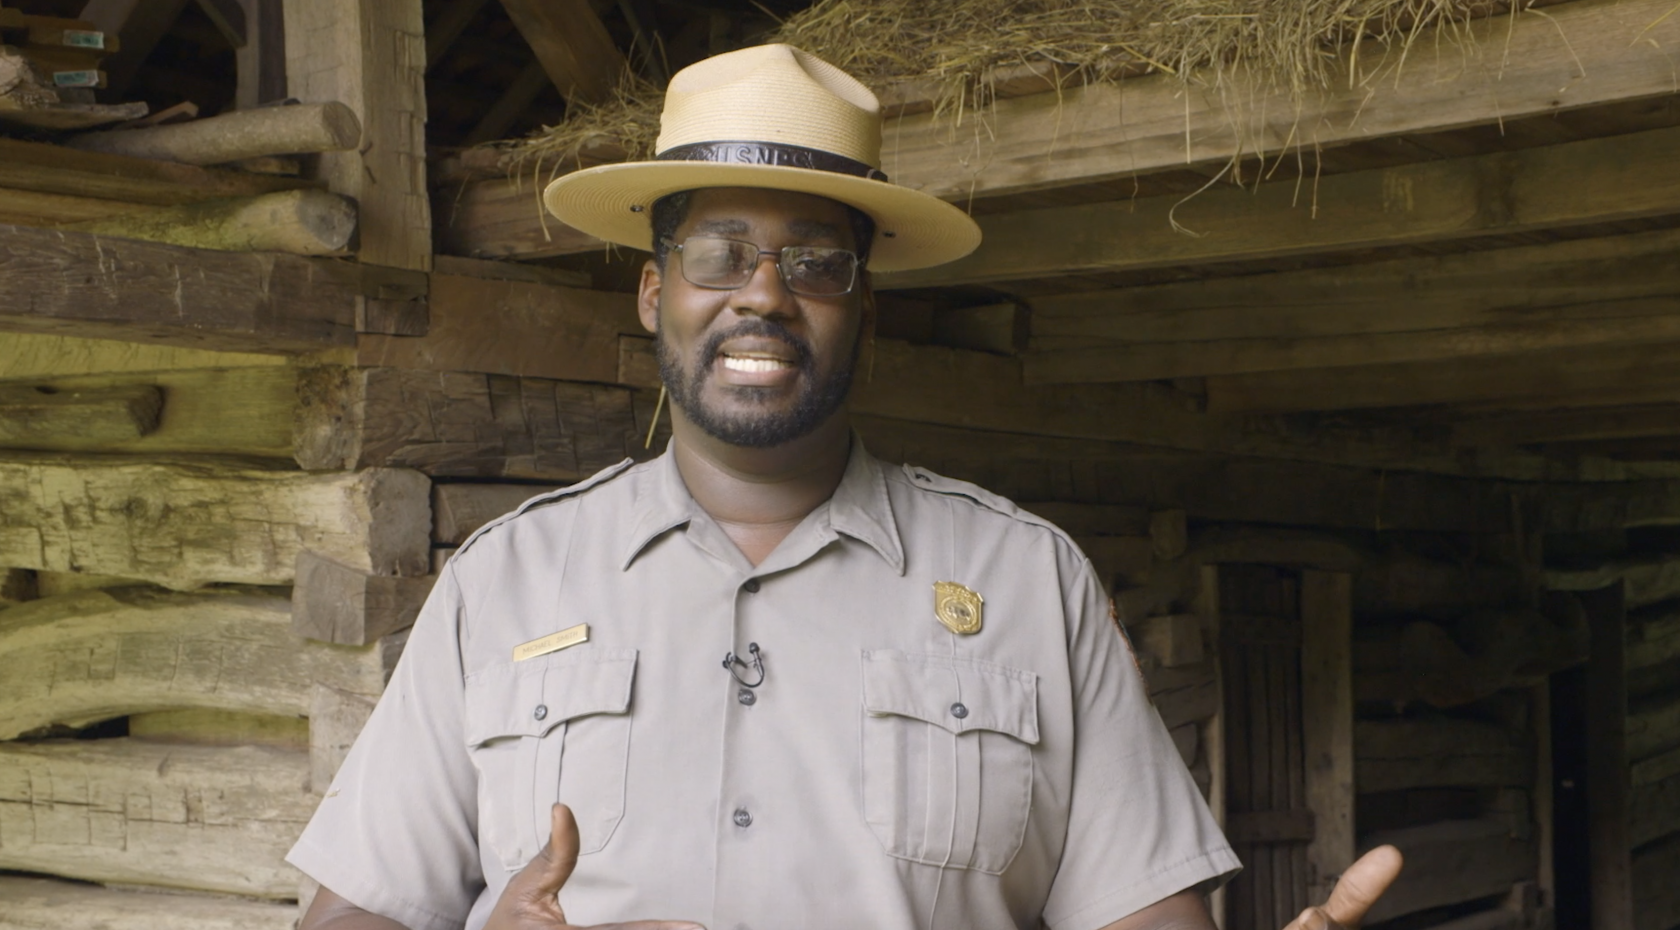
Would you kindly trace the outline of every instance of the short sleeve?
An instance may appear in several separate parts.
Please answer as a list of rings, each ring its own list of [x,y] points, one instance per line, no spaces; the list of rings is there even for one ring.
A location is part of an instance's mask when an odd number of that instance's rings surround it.
[[[1043,920],[1053,930],[1096,930],[1186,889],[1220,883],[1241,868],[1148,698],[1147,688],[1129,647],[1111,619],[1109,601],[1096,582],[1089,561],[1082,559],[1066,599],[1075,722],[1075,741],[1067,837],[1060,865],[1044,907]]]
[[[321,803],[287,860],[324,886],[363,909],[393,919],[414,930],[460,928],[484,884],[477,848],[477,779],[463,740],[463,680],[460,644],[461,600],[451,565],[444,570],[420,614],[388,686]]]

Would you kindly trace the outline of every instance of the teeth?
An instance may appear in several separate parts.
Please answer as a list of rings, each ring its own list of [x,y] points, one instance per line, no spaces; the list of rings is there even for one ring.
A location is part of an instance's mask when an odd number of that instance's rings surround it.
[[[723,356],[723,364],[726,369],[749,373],[767,373],[789,367],[789,363],[776,359]]]

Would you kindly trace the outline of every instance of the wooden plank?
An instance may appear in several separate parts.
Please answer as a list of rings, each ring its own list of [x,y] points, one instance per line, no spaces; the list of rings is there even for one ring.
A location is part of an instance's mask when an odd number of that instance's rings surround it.
[[[0,138],[0,188],[131,203],[165,206],[317,186],[308,180],[221,169],[199,167],[130,156],[81,151],[61,146]]]
[[[313,791],[324,794],[330,789],[331,782],[376,706],[378,694],[344,689],[318,684],[312,691],[310,701],[310,744],[308,785]]]
[[[84,234],[0,226],[0,328],[154,342],[193,348],[277,352],[311,351],[353,343],[355,312],[361,301],[361,278],[353,266],[280,254],[215,252]]]
[[[486,259],[513,259],[528,260],[609,249],[608,244],[547,216],[538,196],[546,175],[482,181],[463,185],[446,185],[437,192],[432,209],[437,219],[440,250],[449,254]]]
[[[1188,199],[1178,195],[990,214],[977,217],[986,238],[978,250],[961,260],[921,271],[881,276],[880,285],[889,288],[996,282],[1077,273],[1125,271],[1351,251],[1391,245],[1420,244],[1665,215],[1680,210],[1680,180],[1667,177],[1650,184],[1626,185],[1625,176],[1656,177],[1680,138],[1680,129],[1662,129],[1515,151],[1330,175],[1313,181],[1313,193],[1304,199],[1299,181],[1289,178],[1246,188],[1226,186]],[[1190,235],[1172,235],[1167,231],[1183,227]],[[1063,358],[1072,364],[1082,358],[1070,352]]]
[[[238,712],[208,709],[191,709],[148,712],[128,715],[128,736],[157,743],[203,745],[254,745],[307,751],[309,742],[309,722],[305,717]]]
[[[1531,750],[1501,726],[1448,717],[1431,717],[1419,719],[1362,720],[1353,727],[1355,781],[1361,794],[1424,788],[1447,787],[1495,788],[1528,786],[1533,779]]]
[[[248,930],[292,930],[297,916],[295,905],[199,894],[158,894],[141,891],[108,889],[100,886],[31,877],[0,875],[0,899],[7,905],[0,913],[0,930],[196,930],[225,930],[231,926]]]
[[[1305,803],[1317,826],[1306,848],[1307,896],[1312,902],[1326,900],[1337,879],[1354,860],[1355,751],[1351,646],[1352,613],[1351,604],[1352,576],[1343,572],[1305,571],[1301,578],[1301,618],[1303,633],[1300,660],[1300,722],[1304,763]]]
[[[1680,834],[1680,776],[1673,776],[1663,781],[1633,787],[1629,796],[1628,811],[1630,815],[1629,830],[1629,841],[1632,846],[1638,847],[1672,834]]]
[[[1630,771],[1630,783],[1635,788],[1652,784],[1680,775],[1680,746],[1632,763]]]
[[[417,472],[393,469],[314,475],[295,472],[112,460],[79,461],[53,455],[16,453],[0,457],[0,565],[55,571],[83,572],[149,580],[173,588],[191,588],[208,583],[290,584],[298,553],[307,548],[372,573],[416,576],[428,573],[429,481]]]
[[[1634,897],[1633,922],[1628,925],[1637,930],[1668,930],[1680,922],[1680,884],[1673,879],[1680,873],[1680,837],[1672,837],[1665,841],[1640,850],[1632,862]]]
[[[96,881],[168,886],[279,899],[295,896],[299,873],[282,859],[318,804],[318,796],[305,790],[308,757],[304,752],[263,747],[207,747],[157,744],[131,739],[0,744],[0,867]]]
[[[1586,611],[1591,639],[1586,671],[1586,732],[1588,831],[1592,924],[1596,927],[1633,927],[1633,880],[1629,836],[1629,761],[1649,753],[1635,751],[1637,729],[1629,714],[1625,661],[1626,609],[1622,585],[1618,584],[1577,595]],[[1680,714],[1672,722],[1680,733]]]
[[[283,4],[287,76],[290,95],[306,102],[336,101],[349,107],[361,121],[363,143],[356,151],[321,154],[317,172],[333,192],[354,198],[358,205],[360,224],[358,258],[366,264],[429,271],[432,252],[430,204],[426,185],[425,88],[426,52],[421,0],[371,0],[352,4],[336,0],[288,0]]]
[[[292,594],[292,625],[296,635],[321,642],[361,646],[413,625],[434,583],[435,575],[407,578],[368,574],[306,550],[299,554]]]
[[[1642,607],[1680,596],[1680,560],[1657,556],[1610,562],[1596,568],[1578,570],[1556,569],[1543,572],[1544,583],[1549,589],[1561,591],[1588,591],[1614,584],[1622,588],[1628,607]]]
[[[362,369],[322,368],[304,373],[297,445],[297,462],[311,470],[359,468],[375,463],[418,470],[438,476],[577,480],[643,450],[630,390],[603,385],[449,372],[441,373],[380,368]]]
[[[432,490],[433,542],[458,546],[481,526],[513,510],[526,500],[549,489],[538,485],[459,483],[435,483]]]
[[[0,207],[0,224],[53,227],[72,222],[144,213],[154,208],[147,205],[111,200],[7,189],[4,193],[4,203]]]
[[[113,340],[88,339],[54,334],[10,333],[0,341],[0,380],[41,379],[53,380],[83,375],[115,375],[133,372],[155,372],[174,369],[212,369],[287,366],[287,357],[270,354],[225,352]]]
[[[1453,443],[1464,446],[1485,446],[1596,441],[1610,439],[1634,439],[1655,438],[1680,434],[1680,404],[1647,404],[1627,407],[1610,406],[1561,411],[1507,412],[1464,419],[1452,424]]]
[[[24,383],[0,382],[0,398],[47,389],[57,393],[40,395],[47,398],[140,396],[152,393],[163,399],[155,427],[138,435],[121,435],[110,430],[69,431],[40,425],[28,431],[8,432],[0,419],[0,447],[58,451],[89,451],[163,454],[198,453],[286,459],[292,456],[292,420],[297,407],[297,375],[291,368],[272,367],[163,371],[144,373],[33,380]],[[124,354],[143,364],[169,358],[148,353]],[[107,357],[101,352],[89,358]]]
[[[409,337],[363,334],[357,342],[357,364],[368,366],[478,372],[501,375],[583,381],[615,382],[618,378],[618,334],[644,332],[635,311],[633,295],[560,287],[530,281],[490,280],[466,275],[433,273],[428,296],[429,324],[425,336]],[[485,326],[486,307],[495,307],[496,325]]]
[[[1680,694],[1672,693],[1638,700],[1628,709],[1625,727],[1626,758],[1630,761],[1641,761],[1680,747]]]
[[[1423,910],[1505,893],[1515,881],[1533,880],[1536,859],[1533,843],[1513,837],[1509,827],[1502,819],[1489,819],[1445,821],[1424,826],[1377,832],[1361,838],[1361,851],[1389,843],[1401,850],[1407,865],[1395,883],[1367,914],[1366,923],[1375,923]]]
[[[535,55],[549,79],[568,103],[599,103],[611,97],[628,65],[588,0],[502,0],[503,7]]]
[[[379,693],[383,684],[385,658],[379,645],[356,648],[309,643],[291,632],[289,600],[269,593],[225,588],[197,594],[167,593],[139,586],[89,591],[43,599],[5,609],[0,627],[0,740],[55,724],[77,726],[136,713],[175,709],[215,709],[254,713],[307,715],[313,685],[320,681],[364,693]]]
[[[40,442],[50,442],[56,438],[85,438],[95,443],[105,442],[118,443],[139,439],[157,429],[164,401],[162,390],[150,385],[123,385],[101,388],[63,390],[45,385],[0,385],[0,446],[29,448]]]

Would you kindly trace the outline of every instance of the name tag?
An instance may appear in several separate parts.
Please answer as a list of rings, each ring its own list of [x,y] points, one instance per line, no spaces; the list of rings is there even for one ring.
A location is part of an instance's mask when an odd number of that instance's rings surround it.
[[[589,637],[589,626],[585,623],[518,645],[513,650],[513,661],[518,662],[548,654],[588,641]]]

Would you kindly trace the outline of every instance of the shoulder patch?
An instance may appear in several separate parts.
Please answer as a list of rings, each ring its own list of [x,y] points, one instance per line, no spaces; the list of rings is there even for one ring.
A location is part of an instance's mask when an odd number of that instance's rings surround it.
[[[468,549],[478,538],[497,527],[518,517],[535,508],[570,497],[576,496],[617,477],[635,464],[633,459],[627,458],[579,482],[536,495],[525,501],[513,510],[484,524],[467,537],[451,556],[451,559]]]
[[[1026,523],[1045,528],[1065,538],[1065,532],[1050,522],[1020,507],[1012,501],[972,483],[944,476],[922,467],[906,464],[901,467],[912,486],[934,493],[965,498],[981,507]]]

